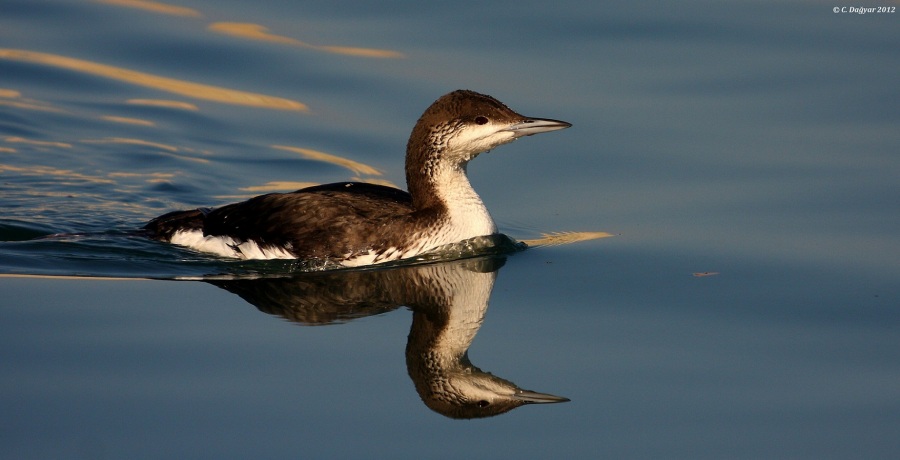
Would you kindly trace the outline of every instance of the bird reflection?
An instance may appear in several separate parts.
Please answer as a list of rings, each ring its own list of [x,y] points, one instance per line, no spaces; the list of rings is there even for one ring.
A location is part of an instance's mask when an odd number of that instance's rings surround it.
[[[413,319],[406,349],[406,360],[408,372],[420,397],[429,408],[450,418],[480,418],[501,414],[526,404],[566,402],[566,398],[521,389],[513,383],[481,370],[470,362],[467,351],[484,319],[497,271],[506,262],[504,257],[484,257],[443,263],[370,270],[342,270],[304,274],[292,278],[244,280],[213,280],[207,281],[238,295],[264,312],[307,325],[323,325],[344,322],[357,318],[388,312],[404,305],[413,311]]]

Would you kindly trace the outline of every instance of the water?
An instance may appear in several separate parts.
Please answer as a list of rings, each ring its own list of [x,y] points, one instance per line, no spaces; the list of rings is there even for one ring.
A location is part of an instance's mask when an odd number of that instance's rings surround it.
[[[0,309],[0,451],[8,458],[312,457],[448,458],[469,455],[533,458],[895,458],[900,452],[900,301],[900,156],[897,13],[833,13],[835,5],[798,2],[679,3],[677,7],[646,3],[364,3],[321,5],[276,0],[143,2],[7,0],[0,4]],[[569,403],[527,406],[484,420],[458,421],[431,410],[420,399],[404,358],[412,323],[408,297],[385,303],[350,297],[352,276],[391,277],[437,270],[464,277],[467,261],[333,275],[299,273],[292,265],[227,262],[140,239],[129,232],[168,210],[223,204],[261,193],[350,179],[403,185],[403,150],[413,122],[437,96],[461,87],[491,94],[523,114],[571,121],[571,129],[522,140],[479,157],[470,166],[471,179],[504,232],[523,241],[554,232],[611,232],[615,237],[544,246],[487,260],[499,265],[488,308],[468,352],[474,366],[525,388],[571,398]],[[283,293],[294,303],[317,298],[301,287],[322,279],[329,295],[357,299],[352,308],[286,318],[271,303]]]

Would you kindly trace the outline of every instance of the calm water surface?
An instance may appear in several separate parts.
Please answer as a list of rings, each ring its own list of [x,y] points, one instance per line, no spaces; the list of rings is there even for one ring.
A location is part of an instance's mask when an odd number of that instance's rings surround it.
[[[0,287],[0,452],[7,458],[457,458],[471,455],[504,458],[896,458],[900,453],[900,102],[898,13],[833,13],[835,5],[818,2],[681,2],[677,7],[638,2],[477,3],[351,2],[328,6],[296,1],[96,1],[4,0],[0,5]],[[472,162],[470,177],[504,232],[521,240],[556,232],[611,232],[616,237],[538,247],[503,257],[343,274],[303,274],[292,264],[235,263],[149,242],[128,233],[156,215],[178,208],[219,205],[267,192],[350,179],[404,185],[403,153],[411,125],[435,98],[458,87],[492,94],[523,114],[568,120],[574,128],[506,145]],[[416,350],[431,350],[423,317],[456,336],[456,362],[467,376],[485,372],[524,388],[571,398],[570,403],[527,406],[484,420],[454,420],[431,408],[416,389],[429,379],[416,369]]]

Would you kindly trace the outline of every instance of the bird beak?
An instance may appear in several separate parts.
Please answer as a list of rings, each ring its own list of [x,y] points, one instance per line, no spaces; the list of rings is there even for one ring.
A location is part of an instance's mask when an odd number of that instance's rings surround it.
[[[572,126],[570,123],[558,120],[535,118],[528,118],[520,122],[511,125],[501,130],[513,133],[515,138],[564,129]]]
[[[512,397],[513,399],[521,401],[526,404],[541,403],[558,403],[571,401],[568,398],[525,390],[518,390]],[[561,127],[556,129],[562,129]]]

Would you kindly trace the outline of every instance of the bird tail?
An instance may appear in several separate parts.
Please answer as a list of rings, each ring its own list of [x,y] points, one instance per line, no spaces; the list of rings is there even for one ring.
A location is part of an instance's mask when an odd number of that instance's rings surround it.
[[[175,233],[179,231],[202,230],[204,226],[205,217],[208,212],[205,208],[185,211],[176,211],[168,213],[151,220],[142,229],[149,238],[165,241],[169,241]]]

